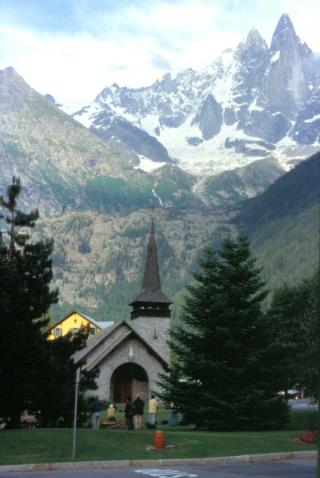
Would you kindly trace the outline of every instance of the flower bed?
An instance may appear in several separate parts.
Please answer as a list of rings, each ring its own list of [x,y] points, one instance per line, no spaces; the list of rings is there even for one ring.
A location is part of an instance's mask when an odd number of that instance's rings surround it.
[[[312,431],[306,432],[299,436],[299,440],[305,443],[308,443],[312,444],[317,442],[318,440],[318,431],[314,430]]]

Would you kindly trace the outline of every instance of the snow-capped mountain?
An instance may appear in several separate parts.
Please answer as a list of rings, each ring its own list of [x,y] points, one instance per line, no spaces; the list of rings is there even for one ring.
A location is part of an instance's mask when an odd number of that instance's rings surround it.
[[[181,72],[174,78],[168,73],[149,87],[137,88],[120,87],[116,84],[106,88],[98,95],[93,103],[74,114],[75,118],[117,149],[127,153],[133,164],[149,171],[168,162],[176,161],[179,166],[192,173],[210,175],[243,166],[261,158],[276,158],[284,168],[289,169],[294,160],[303,159],[319,149],[320,145],[320,62],[307,45],[301,42],[288,15],[282,15],[274,32],[270,48],[256,29],[252,29],[245,40],[234,50],[226,50],[211,64],[200,72],[189,69]]]

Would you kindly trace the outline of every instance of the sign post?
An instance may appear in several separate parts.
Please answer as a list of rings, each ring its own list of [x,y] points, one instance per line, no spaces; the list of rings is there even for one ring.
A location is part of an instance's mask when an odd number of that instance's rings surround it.
[[[78,399],[78,393],[80,377],[80,367],[76,369],[75,386],[75,392],[74,407],[74,411],[73,432],[73,436],[72,455],[72,460],[74,460],[76,455],[76,440],[77,420]]]

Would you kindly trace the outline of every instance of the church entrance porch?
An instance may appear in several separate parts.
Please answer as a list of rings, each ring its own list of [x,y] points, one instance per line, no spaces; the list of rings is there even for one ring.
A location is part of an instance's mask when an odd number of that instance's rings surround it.
[[[115,403],[124,403],[128,397],[134,398],[139,393],[143,399],[147,399],[149,394],[149,387],[147,374],[143,367],[137,364],[131,362],[120,365],[112,374],[110,386],[110,398]]]

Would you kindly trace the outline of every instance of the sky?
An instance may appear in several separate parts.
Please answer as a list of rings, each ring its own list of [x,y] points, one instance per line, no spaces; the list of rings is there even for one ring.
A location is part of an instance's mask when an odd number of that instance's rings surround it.
[[[320,52],[319,20],[320,16],[320,0],[78,0],[0,0],[0,69],[11,66],[34,88],[42,94],[50,93],[58,101],[74,111],[79,107],[91,103],[103,88],[115,82],[122,86],[136,87],[149,85],[167,72],[175,73],[189,67],[199,69],[211,63],[222,50],[236,47],[239,42],[244,39],[252,27],[256,27],[269,44],[274,30],[282,13],[289,14],[298,35],[313,51]]]

